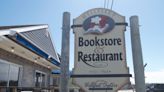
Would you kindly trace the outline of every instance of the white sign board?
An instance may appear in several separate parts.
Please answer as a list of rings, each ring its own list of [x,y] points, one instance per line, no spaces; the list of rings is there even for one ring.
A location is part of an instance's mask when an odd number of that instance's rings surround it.
[[[84,13],[80,16],[75,19],[74,20],[73,25],[73,29],[75,36],[75,62],[73,74],[74,83],[80,87],[80,88],[86,92],[107,92],[105,91],[111,92],[115,92],[119,89],[125,84],[129,82],[129,78],[130,74],[129,74],[126,62],[125,44],[125,40],[124,33],[126,27],[125,22],[125,17],[122,16],[108,9],[100,8],[96,8],[98,9],[93,9],[88,11]]]

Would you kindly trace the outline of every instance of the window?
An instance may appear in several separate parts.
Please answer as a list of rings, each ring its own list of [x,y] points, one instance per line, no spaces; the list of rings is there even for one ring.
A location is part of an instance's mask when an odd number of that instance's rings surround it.
[[[19,67],[11,65],[10,68],[10,77],[9,86],[18,86],[18,81],[19,71]]]
[[[1,62],[0,63],[0,86],[7,86],[8,82],[8,78],[9,66],[8,64]]]
[[[0,59],[0,86],[8,86],[6,87],[13,86],[18,86],[18,82],[19,78],[18,75],[19,77],[20,66],[19,66],[15,64],[10,63],[6,61]]]
[[[45,87],[46,85],[46,74],[40,71],[36,71],[35,74],[35,86],[38,87]]]
[[[59,86],[60,78],[58,77],[54,77],[53,80],[53,86]]]

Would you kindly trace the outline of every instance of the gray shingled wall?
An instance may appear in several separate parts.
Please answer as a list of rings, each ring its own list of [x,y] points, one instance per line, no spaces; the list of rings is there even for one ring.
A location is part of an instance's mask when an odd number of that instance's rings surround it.
[[[50,82],[50,78],[51,70],[49,69],[36,64],[28,60],[14,54],[10,52],[4,50],[0,48],[0,59],[13,63],[17,64],[21,66],[22,66],[22,71],[21,69],[22,73],[22,78],[20,82],[19,81],[19,86],[24,87],[34,87],[35,85],[35,70],[38,70],[46,73],[47,75],[47,83],[46,85],[48,86]]]

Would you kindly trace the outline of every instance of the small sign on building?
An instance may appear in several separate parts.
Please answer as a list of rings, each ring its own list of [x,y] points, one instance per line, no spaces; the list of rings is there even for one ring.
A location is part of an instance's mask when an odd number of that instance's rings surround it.
[[[74,18],[73,25],[73,29],[75,36],[75,56],[74,69],[72,77],[73,77],[73,82],[86,92],[104,92],[108,90],[108,92],[115,92],[119,89],[124,85],[128,83],[129,83],[129,77],[131,76],[129,73],[126,61],[125,42],[125,35],[124,33],[126,28],[125,17],[120,15],[117,13],[108,9],[100,8],[95,8],[97,9],[92,9],[84,13],[75,19]]]

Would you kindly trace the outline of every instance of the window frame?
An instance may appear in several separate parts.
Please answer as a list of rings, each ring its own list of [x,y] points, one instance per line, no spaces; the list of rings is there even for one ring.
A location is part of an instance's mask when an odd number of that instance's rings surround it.
[[[45,87],[47,86],[47,73],[43,72],[44,71],[35,70],[35,78],[34,79],[35,87]],[[36,86],[36,73],[40,73],[41,75],[41,82],[39,86]],[[42,86],[43,80],[42,75],[46,75],[45,76],[44,82],[45,81],[43,85],[44,86]]]

